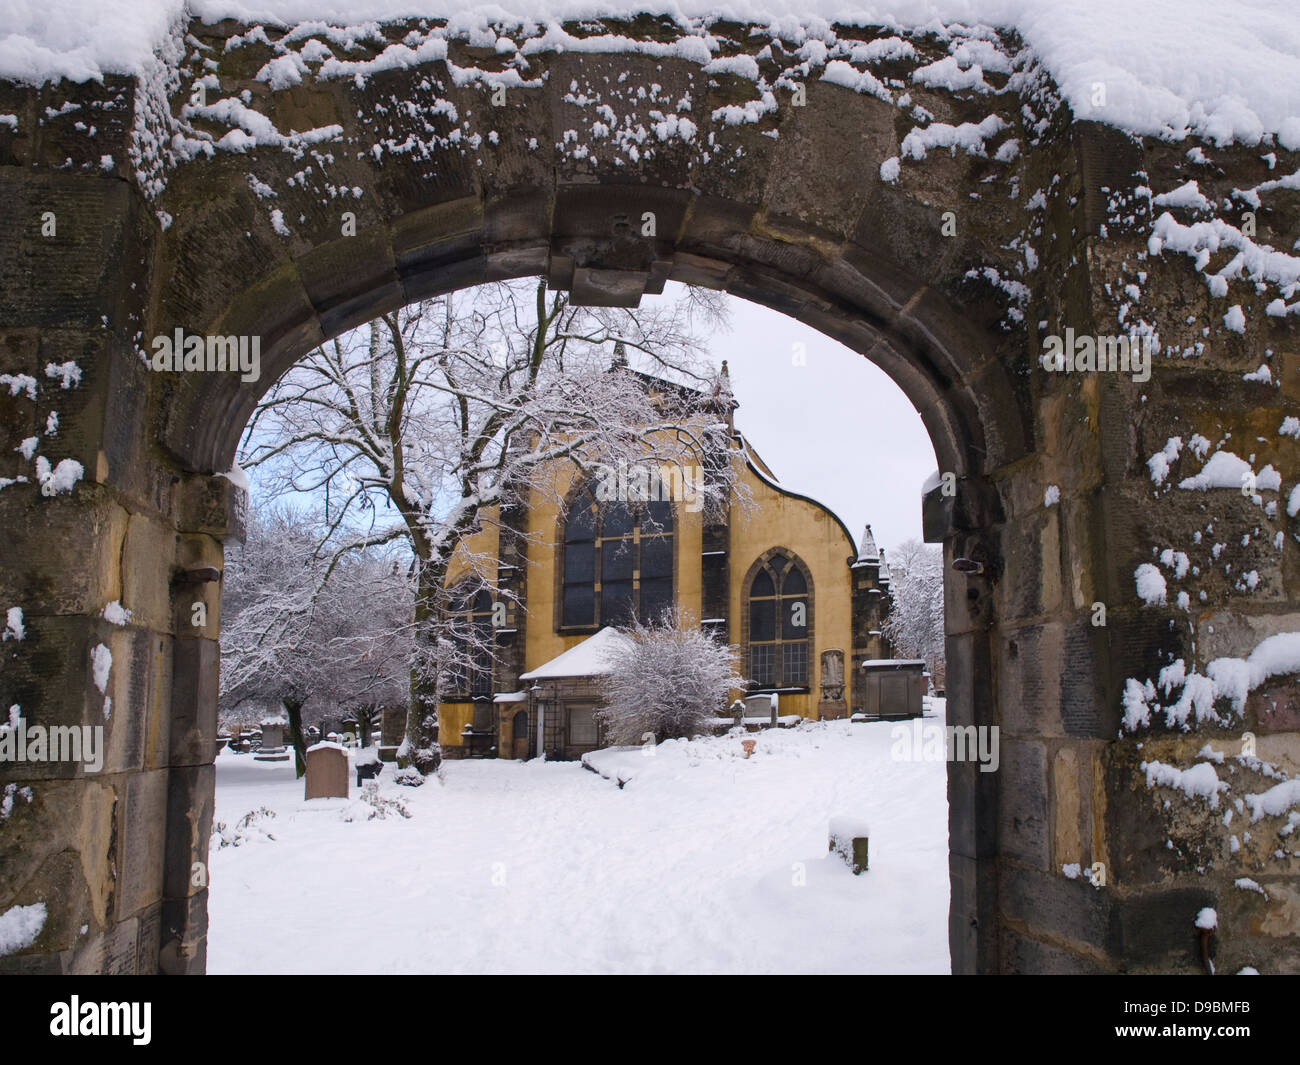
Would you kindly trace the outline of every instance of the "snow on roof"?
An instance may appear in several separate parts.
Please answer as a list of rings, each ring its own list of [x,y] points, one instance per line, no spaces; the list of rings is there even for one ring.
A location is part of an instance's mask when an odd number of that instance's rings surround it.
[[[897,668],[920,667],[924,668],[926,664],[925,660],[917,659],[882,659],[880,660],[866,660],[861,664],[861,669],[886,668]]]
[[[507,693],[497,693],[494,697],[493,702],[498,704],[522,702],[527,701],[528,697],[527,690]]]
[[[595,634],[534,670],[520,675],[520,680],[537,680],[595,676],[603,675],[609,672],[609,658],[631,645],[631,638],[611,627],[605,627]]]
[[[978,35],[987,27],[1013,28],[1055,80],[1076,114],[1140,134],[1180,138],[1192,133],[1222,144],[1232,140],[1253,144],[1274,133],[1285,148],[1300,149],[1300,119],[1288,95],[1300,81],[1300,43],[1292,4],[1230,4],[1217,0],[1095,0],[1083,5],[1070,0],[665,0],[660,4],[643,0],[473,0],[445,4],[449,35],[480,35],[489,18],[503,25],[533,24],[524,35],[560,48],[567,36],[555,25],[561,21],[663,9],[684,28],[675,53],[704,63],[719,46],[706,27],[718,17],[750,22],[814,41],[833,41],[832,24],[940,31],[961,25],[961,35]],[[192,14],[211,24],[225,17],[289,27],[316,19],[359,28],[369,21],[435,15],[437,6],[423,0],[8,0],[0,8],[0,77],[36,84],[65,77],[76,82],[102,78],[105,73],[142,74],[178,19]],[[971,77],[957,54],[931,69],[926,82],[961,84]],[[990,69],[1005,62],[981,47],[975,56]],[[638,42],[618,41],[630,51]]]

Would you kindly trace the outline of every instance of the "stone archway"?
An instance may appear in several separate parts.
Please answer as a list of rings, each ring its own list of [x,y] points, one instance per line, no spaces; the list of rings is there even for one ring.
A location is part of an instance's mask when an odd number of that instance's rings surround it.
[[[50,916],[35,943],[0,966],[26,969],[201,972],[204,954],[207,841],[211,823],[221,540],[239,534],[243,492],[222,476],[260,392],[313,345],[408,301],[490,280],[541,274],[587,303],[630,303],[674,280],[721,289],[795,316],[883,366],[921,412],[945,475],[924,499],[925,536],[985,570],[948,581],[949,723],[1001,729],[1000,772],[950,763],[951,948],[954,972],[1194,968],[1194,910],[1217,902],[1233,933],[1228,958],[1295,965],[1297,938],[1228,907],[1239,865],[1192,854],[1225,843],[1188,796],[1184,826],[1145,784],[1139,744],[1120,729],[1130,685],[1184,656],[1196,667],[1195,626],[1134,594],[1133,569],[1205,522],[1191,497],[1163,501],[1146,464],[1182,426],[1264,433],[1296,388],[1263,391],[1240,374],[1296,338],[1291,319],[1259,317],[1209,362],[1160,363],[1151,381],[1044,373],[1037,360],[1046,333],[1107,333],[1130,276],[1135,305],[1174,344],[1193,334],[1182,312],[1212,309],[1191,258],[1152,252],[1150,183],[1176,184],[1186,165],[1182,151],[1072,119],[1043,74],[952,92],[912,76],[948,54],[948,40],[926,35],[819,67],[778,31],[714,24],[714,52],[683,25],[647,18],[491,36],[416,21],[354,30],[192,24],[180,28],[148,77],[33,89],[0,85],[0,109],[17,113],[16,128],[0,124],[0,180],[21,224],[4,235],[0,372],[38,378],[43,388],[5,398],[4,425],[81,464],[83,477],[44,496],[32,483],[7,486],[0,505],[15,551],[0,567],[6,603],[24,608],[25,637],[0,676],[4,696],[44,723],[106,723],[107,759],[99,774],[27,764],[0,777],[34,789],[0,837],[0,906],[44,904]],[[1215,643],[1226,655],[1248,652],[1248,638],[1296,624],[1295,548],[1288,542],[1266,569],[1267,600],[1242,604],[1228,583],[1205,582],[1206,608],[1232,617],[1236,635]],[[153,337],[257,337],[260,375],[150,369]],[[1253,706],[1242,719],[1289,751],[1297,729]],[[1265,520],[1243,497],[1214,504],[1221,529]],[[1206,741],[1162,734],[1148,743],[1172,764]],[[62,118],[64,103],[104,117],[94,140]],[[1300,211],[1282,200],[1260,225],[1279,235]],[[1105,889],[1062,873],[1073,865],[1107,870]],[[1248,153],[1226,153],[1224,163],[1249,180]],[[1008,34],[989,44],[1014,59],[1020,44]],[[58,410],[58,435],[37,432],[50,408]],[[1298,357],[1283,352],[1274,367],[1294,377]],[[1159,846],[1182,832],[1175,858]]]

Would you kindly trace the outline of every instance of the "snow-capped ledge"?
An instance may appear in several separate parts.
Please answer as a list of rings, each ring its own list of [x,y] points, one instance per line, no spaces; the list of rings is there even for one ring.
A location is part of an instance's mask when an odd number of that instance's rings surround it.
[[[1151,726],[1153,713],[1163,713],[1165,726],[1189,731],[1202,723],[1227,724],[1242,715],[1248,695],[1271,678],[1300,672],[1300,631],[1274,634],[1261,641],[1246,658],[1221,657],[1208,662],[1204,674],[1187,671],[1185,660],[1179,659],[1162,669],[1156,682],[1127,678],[1123,701],[1123,726],[1129,732]],[[1229,700],[1230,714],[1222,714],[1214,708],[1219,699]],[[1178,698],[1161,705],[1161,692],[1166,699],[1177,690]]]
[[[827,46],[837,38],[830,26],[884,27],[898,32],[960,29],[977,35],[966,52],[923,67],[915,80],[963,91],[996,92],[982,77],[986,71],[1002,71],[1004,58],[981,44],[993,27],[1015,31],[1055,81],[1076,114],[1139,134],[1173,140],[1195,135],[1217,144],[1274,141],[1289,150],[1300,149],[1300,120],[1288,98],[1300,78],[1293,14],[1287,4],[1248,6],[1186,0],[1175,9],[1142,7],[1123,0],[1096,0],[1084,5],[1058,0],[874,0],[848,6],[841,0],[740,0],[720,6],[715,0],[675,0],[658,5],[682,29],[676,42],[649,41],[659,55],[686,53],[712,64],[719,46],[710,29],[721,17],[750,23],[802,46],[805,66],[825,65],[832,80],[852,73],[827,64]],[[345,43],[372,36],[379,22],[429,17],[440,12],[414,0],[265,0],[251,5],[244,0],[50,0],[0,6],[0,77],[34,86],[57,80],[102,80],[106,74],[147,75],[180,26],[193,17],[209,24],[228,18],[290,30],[310,23],[334,25],[334,39]],[[656,8],[642,0],[509,0],[492,4],[473,1],[445,6],[448,21],[436,36],[494,40],[498,50],[527,52],[570,44],[561,23],[610,16],[630,17]],[[271,85],[293,86],[303,73],[293,56],[281,56],[264,75]],[[728,71],[745,75],[743,65],[731,61]]]

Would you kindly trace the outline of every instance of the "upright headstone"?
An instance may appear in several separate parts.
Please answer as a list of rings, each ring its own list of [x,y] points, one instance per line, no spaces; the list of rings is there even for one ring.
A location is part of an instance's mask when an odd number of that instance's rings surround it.
[[[346,751],[340,744],[326,742],[312,746],[306,753],[305,799],[324,798],[345,798],[349,797],[348,759]]]
[[[745,719],[747,724],[755,724],[759,723],[775,726],[777,722],[777,698],[775,693],[749,695],[745,700]]]
[[[407,708],[404,704],[400,706],[384,707],[381,713],[381,734],[380,747],[398,747],[404,738],[407,720]]]

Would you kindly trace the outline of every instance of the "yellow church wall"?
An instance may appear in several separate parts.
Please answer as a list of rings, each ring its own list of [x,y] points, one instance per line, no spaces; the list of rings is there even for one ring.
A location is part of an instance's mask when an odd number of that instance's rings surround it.
[[[780,696],[780,712],[816,719],[820,690],[821,653],[832,648],[843,650],[846,672],[851,665],[851,580],[848,560],[854,553],[852,542],[836,518],[827,510],[813,502],[783,493],[745,467],[743,477],[752,495],[752,506],[733,507],[730,540],[730,591],[731,641],[740,642],[746,576],[751,566],[765,551],[780,547],[795,553],[810,570],[813,585],[812,640],[813,652],[809,663],[810,693]]]
[[[575,482],[575,467],[567,464],[556,468],[546,488],[534,490],[528,511],[529,557],[526,580],[527,625],[525,661],[531,670],[584,641],[591,633],[563,634],[555,632],[557,618],[556,599],[559,582],[560,507],[558,501],[567,497]],[[691,512],[680,502],[674,506],[674,574],[676,603],[688,615],[699,620],[702,597],[701,555],[703,527],[701,513]]]
[[[733,505],[730,520],[729,640],[737,645],[741,639],[745,575],[761,554],[775,547],[795,553],[810,570],[813,586],[813,629],[809,693],[782,694],[779,712],[817,719],[822,651],[834,648],[843,650],[847,670],[851,663],[851,579],[847,561],[854,552],[852,541],[834,516],[816,503],[785,493],[757,474],[737,455],[740,476],[753,502]],[[524,669],[534,669],[588,638],[589,632],[563,634],[556,632],[561,532],[558,515],[576,480],[576,466],[557,462],[547,483],[532,490],[527,510],[528,557],[524,585],[526,615]],[[701,620],[703,516],[675,503],[674,540],[676,602],[685,615]],[[498,552],[498,532],[490,520],[486,528],[470,537],[454,554],[447,581],[451,585],[471,572],[474,553],[493,558]],[[462,746],[462,731],[473,719],[472,703],[444,703],[439,706],[440,744],[452,747]]]
[[[463,745],[462,732],[473,720],[473,703],[440,703],[438,713],[438,744],[444,747],[459,747]]]

